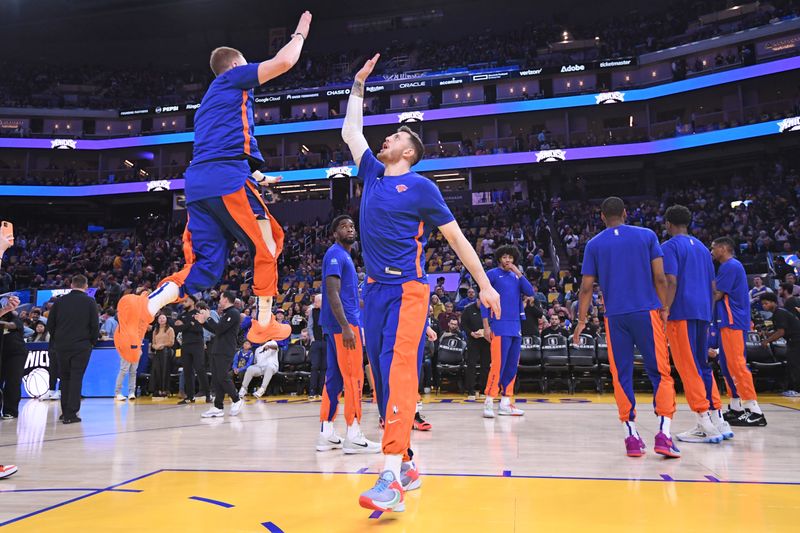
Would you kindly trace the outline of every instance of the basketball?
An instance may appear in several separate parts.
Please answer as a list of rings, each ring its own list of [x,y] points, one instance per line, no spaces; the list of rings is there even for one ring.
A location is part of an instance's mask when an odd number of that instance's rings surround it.
[[[49,390],[49,382],[50,376],[48,370],[44,368],[35,368],[23,378],[23,384],[28,395],[37,399]]]

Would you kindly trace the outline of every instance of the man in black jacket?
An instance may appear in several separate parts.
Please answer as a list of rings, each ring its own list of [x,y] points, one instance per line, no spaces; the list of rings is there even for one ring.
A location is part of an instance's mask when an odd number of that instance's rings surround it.
[[[210,318],[210,312],[205,310],[198,314],[197,319],[208,331],[214,334],[211,344],[210,352],[212,379],[215,395],[214,406],[202,414],[202,418],[220,417],[224,416],[224,396],[227,392],[233,402],[230,412],[231,417],[238,415],[244,402],[239,396],[229,372],[232,366],[234,355],[238,347],[238,336],[241,319],[241,313],[234,307],[235,297],[232,291],[224,291],[220,297],[218,309],[221,314],[218,322]]]
[[[53,306],[48,317],[47,328],[50,334],[50,353],[55,353],[58,360],[62,391],[61,400],[62,413],[61,418],[64,424],[68,424],[82,421],[77,415],[80,409],[82,384],[85,371],[88,364],[92,349],[99,337],[99,318],[97,304],[94,299],[87,295],[88,282],[86,277],[80,274],[73,277],[71,283],[72,291],[58,299]]]
[[[186,397],[177,403],[180,404],[195,403],[195,373],[199,382],[200,395],[206,394],[206,403],[210,403],[210,392],[205,363],[205,347],[203,331],[204,327],[197,319],[198,313],[208,307],[202,302],[198,305],[196,298],[190,295],[183,303],[183,312],[175,323],[177,329],[182,334],[181,347],[181,357]]]
[[[461,325],[467,340],[467,359],[465,383],[468,399],[476,400],[476,364],[480,364],[478,386],[481,391],[486,384],[491,360],[491,344],[483,337],[483,323],[480,310],[477,301],[465,307],[461,317]]]

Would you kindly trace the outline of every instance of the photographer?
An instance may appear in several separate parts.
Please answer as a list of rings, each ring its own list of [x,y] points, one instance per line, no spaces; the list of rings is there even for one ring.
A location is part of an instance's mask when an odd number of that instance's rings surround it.
[[[783,336],[786,341],[786,357],[788,362],[789,378],[788,387],[782,396],[793,397],[800,397],[797,391],[800,387],[800,321],[790,311],[778,306],[777,297],[774,293],[765,293],[760,296],[761,305],[764,310],[772,313],[773,332],[762,341],[762,345],[766,347]]]

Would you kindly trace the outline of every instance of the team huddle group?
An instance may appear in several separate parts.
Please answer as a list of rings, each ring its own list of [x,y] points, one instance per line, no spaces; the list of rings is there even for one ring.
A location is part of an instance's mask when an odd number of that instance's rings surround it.
[[[434,182],[410,170],[425,154],[421,138],[406,126],[387,136],[375,155],[363,134],[364,85],[380,57],[375,54],[355,75],[341,134],[353,155],[363,187],[359,215],[360,242],[367,277],[360,294],[350,249],[356,238],[355,222],[348,216],[337,217],[330,228],[337,240],[324,257],[320,321],[328,346],[328,370],[321,408],[321,427],[316,449],[323,451],[343,447],[347,453],[383,453],[385,464],[374,486],[359,496],[360,506],[380,511],[404,511],[406,492],[422,484],[411,447],[411,435],[417,407],[419,375],[426,336],[430,293],[424,266],[427,235],[438,228],[477,285],[486,339],[491,342],[492,360],[483,414],[494,417],[494,399],[500,395],[499,415],[522,416],[511,400],[520,350],[520,317],[524,296],[534,292],[518,268],[518,252],[510,248],[500,256],[500,266],[486,273],[474,248],[464,235]],[[680,454],[672,439],[669,425],[675,409],[675,392],[670,370],[667,336],[699,424],[687,437],[712,443],[733,436],[721,413],[719,397],[706,362],[707,333],[712,320],[712,300],[716,300],[720,350],[738,394],[731,402],[730,418],[743,425],[765,425],[744,360],[744,334],[749,327],[747,286],[743,268],[732,256],[732,244],[722,238],[714,244],[714,256],[722,263],[716,279],[708,250],[686,233],[691,218],[684,207],[668,211],[668,227],[674,236],[662,249],[652,231],[626,225],[623,201],[612,197],[603,203],[603,218],[608,227],[586,246],[576,340],[586,323],[594,280],[600,283],[605,300],[609,356],[628,455],[641,456],[646,448],[636,429],[632,381],[634,344],[640,348],[653,385],[660,431],[656,437],[654,452],[673,458]],[[289,70],[297,61],[310,28],[311,14],[305,11],[289,42],[270,60],[249,64],[238,50],[225,47],[213,50],[210,63],[215,76],[195,117],[193,161],[185,173],[188,221],[184,236],[185,268],[163,280],[152,294],[126,295],[118,304],[119,328],[113,339],[122,358],[138,361],[146,329],[161,308],[213,286],[222,275],[232,241],[246,245],[253,260],[253,289],[258,304],[247,339],[258,345],[290,337],[291,328],[272,317],[273,299],[277,294],[277,259],[283,247],[283,230],[262,201],[258,188],[280,180],[257,171],[264,164],[253,129],[253,89]],[[360,429],[364,347],[369,360],[383,432],[381,446],[366,439]],[[347,434],[343,440],[333,429],[338,400],[343,392]],[[223,330],[233,317],[225,312],[213,329]],[[238,410],[242,402],[233,388],[229,390]],[[217,389],[216,408],[221,408],[223,394]]]

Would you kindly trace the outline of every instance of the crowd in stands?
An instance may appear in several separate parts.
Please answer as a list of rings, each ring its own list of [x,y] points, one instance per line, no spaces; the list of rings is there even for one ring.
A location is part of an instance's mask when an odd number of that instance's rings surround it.
[[[698,16],[727,8],[725,0],[683,0],[670,3],[661,17],[650,13],[633,12],[612,18],[598,17],[593,23],[582,25],[561,19],[557,21],[545,20],[530,23],[514,31],[490,32],[444,42],[437,39],[423,39],[405,44],[393,43],[380,52],[385,59],[402,56],[409,60],[394,66],[390,62],[380,66],[387,74],[400,70],[438,69],[484,64],[498,65],[517,64],[526,69],[568,62],[633,55],[766,24],[770,21],[800,14],[796,3],[789,0],[774,0],[761,6],[757,11],[726,22],[698,24]],[[0,63],[4,75],[0,81],[0,107],[85,107],[97,109],[123,109],[199,101],[212,75],[206,70],[140,68],[128,70],[103,66],[44,65],[17,61]],[[322,86],[353,79],[349,67],[362,58],[366,52],[353,50],[314,52],[313,40],[298,66],[271,85],[273,89],[280,90]],[[537,52],[564,39],[596,39],[599,44],[590,50],[567,54],[550,51],[541,55]],[[65,86],[87,86],[88,90],[65,90]]]

